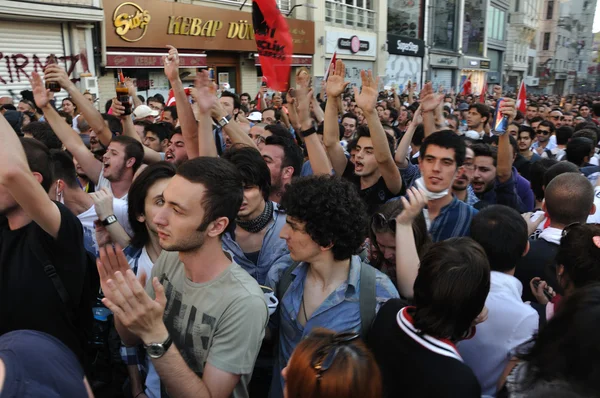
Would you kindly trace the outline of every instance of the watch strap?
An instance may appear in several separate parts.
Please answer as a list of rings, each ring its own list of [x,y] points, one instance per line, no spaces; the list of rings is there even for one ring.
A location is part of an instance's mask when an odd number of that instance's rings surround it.
[[[113,214],[111,215],[110,215],[100,222],[103,224],[101,225],[108,226],[117,222],[118,221],[115,215]]]
[[[313,127],[312,127],[308,129],[300,132],[300,135],[305,138],[317,132],[317,130]]]

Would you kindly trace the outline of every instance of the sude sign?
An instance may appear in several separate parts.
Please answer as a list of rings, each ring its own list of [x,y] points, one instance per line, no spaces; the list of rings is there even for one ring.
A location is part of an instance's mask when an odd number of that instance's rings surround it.
[[[403,55],[408,56],[423,57],[424,55],[425,44],[424,41],[418,39],[395,35],[387,35],[388,46],[388,50],[389,54]]]

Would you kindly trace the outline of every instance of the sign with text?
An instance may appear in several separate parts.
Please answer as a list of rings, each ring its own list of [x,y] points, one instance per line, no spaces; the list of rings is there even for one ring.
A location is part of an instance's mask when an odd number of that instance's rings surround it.
[[[430,54],[430,65],[439,67],[448,68],[454,68],[458,67],[458,57],[450,56],[435,54]]]
[[[106,46],[115,48],[161,49],[170,44],[181,50],[220,50],[257,52],[251,13],[228,9],[154,0],[136,0],[128,2],[121,0],[103,0],[106,29]],[[294,19],[286,19],[292,39],[294,54],[314,54],[314,22]]]
[[[377,54],[377,36],[366,32],[362,32],[358,35],[339,30],[335,30],[329,27],[326,31],[326,53],[332,54],[336,51],[338,56],[343,55],[352,55],[370,57],[375,57]]]
[[[425,51],[425,44],[423,40],[401,36],[388,34],[387,39],[387,46],[389,54],[410,56],[424,57]]]

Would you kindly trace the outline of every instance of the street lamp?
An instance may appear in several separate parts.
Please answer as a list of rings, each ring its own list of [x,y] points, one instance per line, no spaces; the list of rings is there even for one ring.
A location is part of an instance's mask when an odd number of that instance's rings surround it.
[[[303,6],[313,9],[317,9],[318,7],[313,4],[308,3],[305,3],[301,4],[297,4],[292,7],[288,13],[287,16],[288,17],[291,15],[295,8]]]

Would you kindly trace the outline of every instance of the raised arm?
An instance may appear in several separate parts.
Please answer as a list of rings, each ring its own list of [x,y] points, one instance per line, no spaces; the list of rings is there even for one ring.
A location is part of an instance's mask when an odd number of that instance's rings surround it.
[[[337,60],[334,71],[330,71],[326,87],[327,97],[324,120],[324,130],[323,141],[329,158],[336,174],[341,176],[344,172],[348,161],[340,144],[339,137],[338,106],[341,101],[341,96],[349,83],[344,81],[345,71],[345,65],[341,60]]]
[[[504,134],[499,137],[497,160],[497,177],[500,182],[503,183],[509,180],[512,176],[512,149],[509,138],[509,134]],[[508,117],[508,125],[513,120],[516,113],[515,108],[515,101],[509,98],[505,98],[499,111]]]
[[[399,168],[404,169],[408,167],[409,160],[407,158],[409,146],[410,146],[414,133],[418,125],[422,121],[421,114],[421,108],[419,107],[413,116],[413,118],[410,123],[406,132],[402,138],[397,148],[395,153],[394,158],[396,164]]]
[[[303,135],[304,142],[306,147],[313,171],[315,175],[330,175],[332,167],[325,150],[316,133],[312,132],[309,134]],[[298,114],[301,125],[301,129],[300,134],[307,131],[314,131],[313,123],[310,114],[310,104],[313,97],[313,91],[305,88],[296,90],[297,96],[296,98]]]
[[[230,138],[233,144],[241,144],[252,147],[258,149],[255,142],[249,136],[239,123],[232,119],[223,128],[223,130]],[[223,108],[219,102],[220,101],[215,101],[211,111],[211,116],[216,120],[221,120],[227,116],[227,112]]]
[[[38,172],[34,175],[29,167],[25,153],[20,140],[7,120],[0,114],[0,170],[0,183],[9,193],[30,218],[51,236],[57,238],[61,223],[61,216],[58,207],[50,200],[47,192],[45,192],[41,184],[41,177]],[[18,224],[17,228],[23,226]]]
[[[48,93],[40,76],[35,71],[32,74],[31,84],[35,101],[38,107],[43,110],[45,119],[50,125],[57,136],[62,142],[66,148],[73,156],[77,161],[93,183],[97,184],[102,168],[102,163],[96,159],[90,150],[86,147],[78,133],[73,130],[50,104]]]
[[[98,139],[103,146],[108,146],[112,139],[112,133],[105,122],[100,112],[94,106],[91,102],[87,100],[75,85],[69,78],[66,72],[58,64],[51,64],[46,67],[45,72],[45,81],[51,81],[58,82],[62,88],[66,90],[91,128],[97,135]]]
[[[136,140],[142,144],[144,152],[143,162],[147,164],[152,164],[161,161],[161,157],[159,153],[148,147],[144,145],[136,131],[133,122],[131,115],[124,115],[125,108],[123,106],[118,100],[119,99],[114,98],[111,106],[112,110],[112,114],[120,119],[122,123],[123,127],[123,135],[130,137]]]
[[[424,127],[424,137],[427,137],[437,130],[435,122],[435,117],[433,113],[438,106],[443,100],[443,94],[434,94],[431,82],[425,84],[421,92],[422,99],[420,104],[422,115]]]
[[[100,190],[92,193],[90,195],[94,202],[95,210],[99,220],[102,221],[106,220],[109,216],[114,215],[113,203],[114,199],[113,195],[105,187]],[[130,238],[119,222],[115,222],[105,227],[109,234],[112,241],[117,243],[126,248],[130,242]]]
[[[199,156],[198,150],[199,146],[198,127],[192,108],[185,93],[184,87],[179,75],[179,56],[176,48],[169,45],[169,55],[163,58],[165,74],[169,80],[175,97],[178,117],[184,141],[189,160]]]
[[[400,113],[401,105],[400,99],[395,88],[392,88],[392,90],[394,105],[395,109],[397,109]]]
[[[389,191],[395,194],[401,193],[402,185],[402,181],[399,170],[394,161],[394,157],[390,150],[387,137],[376,111],[376,107],[378,94],[378,82],[373,77],[372,70],[366,71],[362,70],[361,75],[362,83],[361,92],[359,93],[358,88],[354,88],[356,103],[358,107],[362,109],[369,127],[375,158],[377,162],[379,170]]]
[[[218,103],[216,96],[216,91],[217,87],[215,83],[209,79],[209,75],[207,71],[201,71],[196,75],[194,97],[198,114],[197,151],[196,149],[197,156],[203,156],[216,157],[218,156],[213,133],[213,127],[211,115],[213,109]]]

